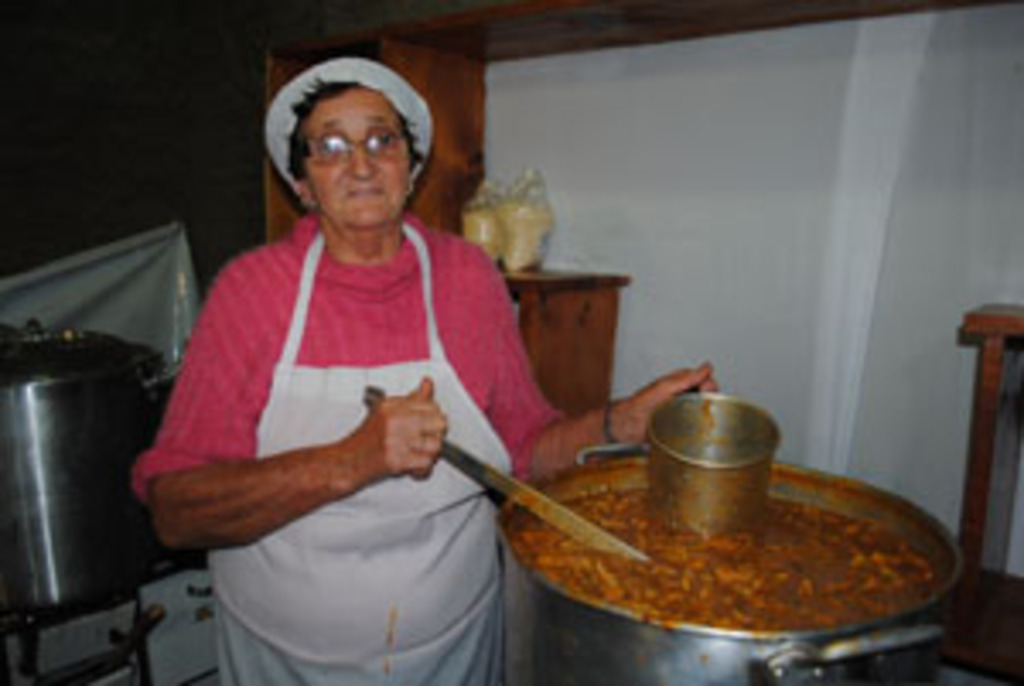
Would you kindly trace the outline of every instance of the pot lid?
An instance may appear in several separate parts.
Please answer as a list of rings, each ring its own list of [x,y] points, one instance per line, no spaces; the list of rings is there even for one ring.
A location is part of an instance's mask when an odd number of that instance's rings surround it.
[[[21,329],[0,323],[0,385],[38,380],[51,380],[116,373],[128,367],[149,361],[159,361],[159,354],[145,346],[128,342],[110,334],[72,329],[48,330],[35,320],[31,320]]]

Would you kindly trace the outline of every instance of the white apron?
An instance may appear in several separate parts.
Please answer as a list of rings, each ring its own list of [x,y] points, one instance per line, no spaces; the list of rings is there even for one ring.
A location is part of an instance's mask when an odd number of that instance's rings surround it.
[[[223,609],[222,683],[281,685],[287,683],[322,684],[353,683],[487,685],[499,683],[501,632],[498,550],[493,506],[480,487],[442,461],[425,482],[403,477],[379,482],[291,523],[251,545],[210,552],[210,563],[217,595]],[[422,237],[406,225],[403,232],[416,251],[420,265],[430,359],[368,368],[345,367],[315,368],[296,365],[323,240],[319,233],[307,252],[285,348],[275,370],[270,397],[258,427],[258,453],[261,459],[293,448],[334,441],[352,432],[364,418],[363,391],[372,384],[392,395],[409,394],[426,375],[435,381],[435,399],[448,416],[450,439],[506,472],[511,462],[504,445],[456,375],[443,350],[434,313],[430,258]]]

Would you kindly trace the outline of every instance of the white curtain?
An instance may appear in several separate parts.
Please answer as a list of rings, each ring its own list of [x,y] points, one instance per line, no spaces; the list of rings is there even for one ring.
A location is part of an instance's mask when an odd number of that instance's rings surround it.
[[[807,428],[808,463],[829,471],[861,478],[926,505],[954,528],[967,465],[969,418],[978,350],[958,340],[955,333],[965,311],[990,302],[1024,302],[1024,104],[1024,88],[1018,74],[1024,54],[1024,12],[1009,8],[929,14],[861,23],[851,63],[816,327],[811,413]],[[1005,475],[993,484],[993,496],[1006,504],[1016,490],[1016,520],[988,533],[998,548],[987,555],[988,565],[1024,574],[1024,484],[1006,481]],[[1003,436],[1003,454],[1021,452],[1019,431]]]
[[[842,475],[848,471],[856,420],[861,398],[861,386],[880,273],[891,220],[894,195],[921,86],[921,75],[935,19],[934,14],[917,14],[894,21],[861,23],[858,28],[841,131],[838,176],[830,219],[817,324],[811,410],[806,446],[809,465]]]

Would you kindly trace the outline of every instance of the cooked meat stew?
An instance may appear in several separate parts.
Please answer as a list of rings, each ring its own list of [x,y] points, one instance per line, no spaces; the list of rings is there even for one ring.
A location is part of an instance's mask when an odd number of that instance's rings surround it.
[[[572,508],[652,556],[653,563],[646,564],[590,549],[556,531],[520,508],[506,513],[506,537],[520,561],[571,596],[593,604],[616,607],[649,622],[666,625],[687,624],[751,631],[790,631],[827,628],[887,616],[915,606],[933,596],[943,582],[927,556],[914,548],[909,541],[876,522],[850,517],[812,504],[771,497],[761,540],[749,534],[727,535],[705,540],[692,533],[673,531],[652,517],[646,487],[584,494],[566,501]]]

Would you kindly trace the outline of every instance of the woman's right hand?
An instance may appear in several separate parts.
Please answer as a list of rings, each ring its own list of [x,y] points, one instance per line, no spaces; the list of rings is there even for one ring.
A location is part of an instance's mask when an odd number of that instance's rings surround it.
[[[333,443],[298,448],[276,455],[273,459],[227,460],[155,476],[149,492],[154,524],[161,541],[168,547],[206,548],[249,544],[327,503],[342,499],[377,481],[403,474],[422,479],[432,474],[447,427],[447,418],[433,399],[433,381],[425,378],[413,393],[384,399],[350,435]]]
[[[350,438],[358,444],[371,465],[371,471],[379,478],[408,475],[418,479],[425,479],[429,477],[438,459],[447,428],[447,417],[434,400],[434,384],[430,378],[424,378],[416,389],[407,395],[385,397],[368,414],[366,418]]]

